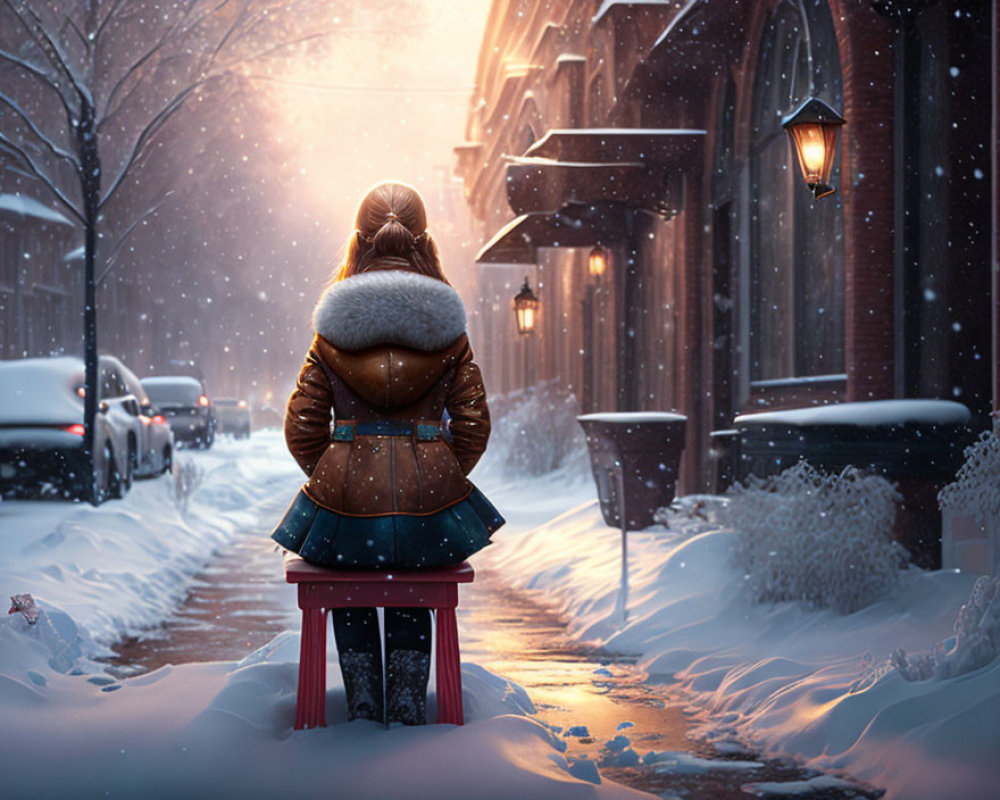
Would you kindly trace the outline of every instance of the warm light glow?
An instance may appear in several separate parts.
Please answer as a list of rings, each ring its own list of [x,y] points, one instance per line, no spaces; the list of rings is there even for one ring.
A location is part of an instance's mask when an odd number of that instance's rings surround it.
[[[530,287],[527,276],[524,281],[513,302],[518,333],[522,335],[529,335],[533,333],[536,320],[536,313],[540,304]]]
[[[152,423],[157,424],[164,424],[166,421],[164,416],[158,414],[152,417]]]
[[[811,128],[802,139],[806,140],[801,144],[801,156],[807,183],[817,183],[821,179],[826,150],[819,131],[815,128]]]
[[[791,115],[783,121],[783,127],[788,133],[796,153],[805,182],[817,199],[832,194],[837,190],[829,183],[837,147],[837,131],[845,121],[829,106],[817,98],[810,98]]]
[[[81,386],[77,388],[76,392],[81,398],[85,398],[86,394],[86,392],[85,387]]]
[[[602,277],[606,270],[607,266],[607,255],[605,251],[602,247],[598,246],[591,251],[588,261],[588,268],[591,276],[598,279]]]
[[[198,399],[198,405],[204,407],[210,406],[209,400],[206,395],[201,395]]]
[[[69,426],[64,429],[69,433],[79,436],[85,435],[85,429],[84,425],[80,424],[74,424]]]
[[[238,403],[238,407],[242,409],[248,408],[247,407],[247,402],[244,400],[240,400]]]
[[[534,310],[530,308],[522,308],[517,310],[518,320],[517,324],[520,332],[527,333],[533,332],[534,324]]]

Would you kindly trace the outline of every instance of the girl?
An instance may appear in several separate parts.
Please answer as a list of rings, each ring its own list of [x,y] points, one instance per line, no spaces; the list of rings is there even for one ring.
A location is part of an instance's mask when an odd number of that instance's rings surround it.
[[[315,336],[287,408],[284,433],[290,451],[309,478],[272,536],[279,544],[315,564],[335,568],[420,568],[456,564],[489,544],[489,536],[505,522],[495,508],[466,478],[484,452],[491,428],[486,393],[466,335],[463,302],[442,273],[436,246],[428,231],[424,204],[415,189],[402,183],[382,183],[371,189],[360,204],[344,262],[313,312]],[[423,724],[431,645],[429,609],[385,609],[385,683],[382,679],[382,650],[375,608],[335,610],[332,615],[350,717],[409,724]]]

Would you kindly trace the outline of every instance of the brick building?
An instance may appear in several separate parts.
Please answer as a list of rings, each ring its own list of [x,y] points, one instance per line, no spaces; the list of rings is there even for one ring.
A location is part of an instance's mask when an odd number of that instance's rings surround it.
[[[481,236],[479,317],[480,355],[491,389],[506,392],[543,379],[561,382],[577,395],[583,410],[678,410],[690,418],[681,489],[688,492],[711,486],[710,432],[729,427],[740,412],[837,402],[908,397],[960,400],[984,424],[998,394],[995,269],[997,240],[996,181],[996,18],[989,4],[944,0],[905,3],[850,0],[662,0],[656,2],[494,0],[485,32],[464,143],[456,148],[458,171]],[[838,193],[816,201],[802,179],[781,120],[810,95],[822,99],[845,117],[832,181]],[[526,274],[542,300],[536,336],[517,338],[510,300]],[[597,245],[607,252],[607,272],[598,280],[588,273],[588,255]]]
[[[77,352],[73,346],[79,338],[79,315],[82,282],[70,251],[76,240],[75,227],[63,215],[27,195],[0,192],[0,358],[32,357]]]

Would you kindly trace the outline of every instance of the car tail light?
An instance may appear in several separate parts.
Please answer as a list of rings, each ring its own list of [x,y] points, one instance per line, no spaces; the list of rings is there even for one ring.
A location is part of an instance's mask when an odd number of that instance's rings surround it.
[[[151,422],[158,424],[162,424],[166,422],[165,417],[162,415],[156,414],[158,415],[153,416]]]
[[[238,403],[238,407],[242,409],[247,407],[247,402],[244,400],[240,400]]]
[[[198,399],[198,405],[203,407],[207,407],[210,403],[208,397],[203,394]]]
[[[72,424],[74,425],[65,426],[65,430],[70,433],[79,436],[85,436],[85,426],[81,424]]]

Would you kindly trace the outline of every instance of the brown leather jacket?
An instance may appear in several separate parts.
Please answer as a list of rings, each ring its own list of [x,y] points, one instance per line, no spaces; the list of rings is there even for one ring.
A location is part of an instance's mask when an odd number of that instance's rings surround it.
[[[286,409],[285,435],[288,448],[309,478],[304,490],[319,504],[345,514],[367,516],[397,513],[429,514],[463,499],[472,488],[466,478],[484,451],[491,429],[484,385],[464,331],[465,317],[460,298],[448,284],[415,273],[393,270],[357,275],[332,285],[318,303],[313,319],[317,333]],[[364,434],[346,423],[361,425],[382,421],[400,427],[413,426],[413,436]],[[449,416],[447,431],[437,438],[424,435],[441,423],[444,410]],[[331,437],[331,419],[338,423],[336,438]]]

